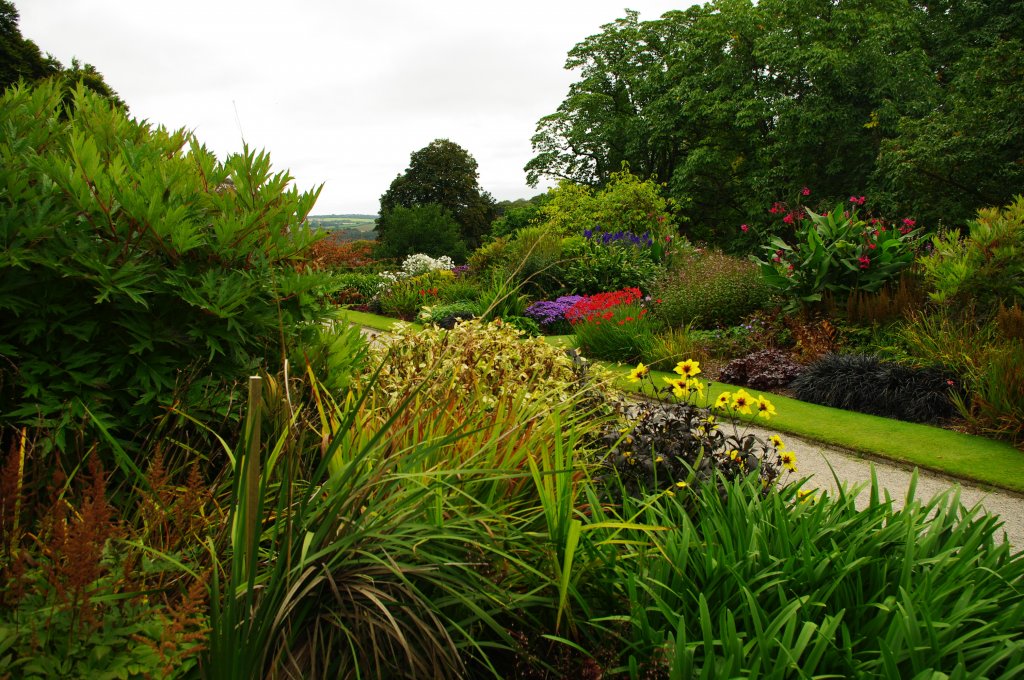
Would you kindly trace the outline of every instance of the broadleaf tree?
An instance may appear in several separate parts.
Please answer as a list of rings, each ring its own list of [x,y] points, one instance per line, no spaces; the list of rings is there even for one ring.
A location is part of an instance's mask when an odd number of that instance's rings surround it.
[[[448,139],[437,139],[425,147],[412,153],[408,168],[396,177],[380,200],[380,217],[377,223],[378,239],[387,243],[392,215],[397,207],[412,208],[434,204],[447,211],[459,226],[459,231],[467,249],[472,250],[480,245],[496,215],[495,203],[491,195],[480,187],[477,161],[463,148]]]

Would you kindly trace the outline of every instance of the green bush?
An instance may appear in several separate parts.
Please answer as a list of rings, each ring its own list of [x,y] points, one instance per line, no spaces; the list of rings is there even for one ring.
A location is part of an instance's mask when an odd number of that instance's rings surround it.
[[[563,254],[561,237],[542,226],[528,226],[519,230],[511,240],[506,252],[508,268],[521,285],[524,292],[540,298],[556,296],[564,287],[562,265]]]
[[[588,295],[634,287],[649,291],[660,270],[647,254],[627,245],[601,243],[599,239],[578,238],[566,239],[565,246],[564,282],[568,290],[580,295]]]
[[[485,280],[494,272],[503,269],[509,261],[509,246],[510,240],[506,238],[497,238],[475,250],[468,259],[469,270],[474,277]]]
[[[399,258],[418,253],[423,253],[434,257],[449,256],[458,262],[463,262],[469,252],[461,234],[458,222],[438,204],[427,204],[408,208],[398,205],[380,220],[387,220],[382,227],[377,256],[387,258]]]
[[[79,88],[72,108],[62,108],[60,91],[52,82],[35,88],[11,87],[0,99],[0,265],[0,347],[2,352],[0,410],[2,421],[46,428],[57,447],[65,446],[64,426],[87,418],[86,411],[123,437],[143,436],[172,403],[189,410],[211,397],[217,410],[232,402],[231,383],[256,371],[268,357],[280,357],[297,335],[325,317],[316,300],[329,293],[330,274],[296,267],[316,238],[304,222],[319,192],[298,193],[286,172],[272,173],[268,155],[247,150],[220,162],[184,130],[170,132],[130,118],[103,98]]]
[[[1024,444],[1024,341],[1014,339],[988,348],[964,376],[970,388],[970,395],[955,400],[958,411],[972,430],[987,435],[1009,439],[1018,447]]]
[[[372,273],[350,272],[339,273],[334,275],[334,287],[343,292],[346,291],[353,292],[366,299],[372,298],[379,290],[383,280],[379,275]]]
[[[1002,208],[980,209],[977,219],[968,223],[968,232],[962,235],[959,231],[950,231],[933,238],[933,252],[920,260],[923,277],[931,290],[930,295],[936,302],[960,307],[971,306],[975,313],[992,316],[1001,303],[1007,306],[1024,303],[1024,196],[1017,196],[1014,202]]]
[[[661,302],[654,306],[657,315],[669,326],[678,327],[691,324],[698,328],[736,325],[746,316],[768,304],[771,298],[771,290],[756,266],[751,262],[716,251],[707,251],[684,259],[678,268],[661,276],[651,288],[651,296]]]

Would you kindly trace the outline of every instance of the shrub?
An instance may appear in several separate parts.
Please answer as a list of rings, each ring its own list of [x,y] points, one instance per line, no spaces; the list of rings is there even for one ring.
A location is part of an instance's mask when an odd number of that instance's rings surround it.
[[[930,288],[932,299],[940,303],[974,307],[976,313],[986,316],[993,315],[999,305],[1024,304],[1024,196],[1017,196],[1012,203],[1002,208],[980,209],[977,219],[968,223],[968,234],[951,231],[936,236],[932,241],[934,248],[930,255],[920,260],[923,277]]]
[[[755,265],[747,261],[716,251],[707,251],[683,259],[678,269],[665,274],[652,286],[651,295],[662,302],[656,307],[658,316],[669,326],[680,326],[691,324],[699,328],[736,325],[746,316],[767,304],[770,299],[770,289]]]
[[[611,422],[604,427],[600,445],[608,451],[603,460],[608,471],[601,477],[613,496],[618,492],[617,483],[621,483],[626,493],[640,497],[655,492],[681,493],[682,489],[720,483],[724,480],[755,474],[763,481],[765,491],[771,489],[784,470],[796,471],[796,454],[782,450],[780,439],[766,441],[739,428],[738,419],[743,416],[770,418],[774,413],[774,406],[762,396],[755,398],[743,390],[722,393],[712,408],[698,406],[697,401],[704,396],[705,383],[696,376],[700,373],[699,362],[685,360],[678,363],[675,370],[681,378],[666,380],[667,386],[654,385],[648,368],[641,363],[631,374],[630,379],[641,383],[641,392],[649,387],[652,393],[664,393],[676,398],[676,403],[646,402],[619,403],[621,421]]]
[[[649,256],[635,251],[632,246],[613,243],[606,244],[599,238],[566,240],[564,275],[566,288],[580,295],[596,294],[603,291],[634,287],[647,291],[660,270]]]
[[[508,269],[521,285],[523,291],[541,297],[556,293],[563,288],[562,257],[562,238],[544,227],[530,226],[519,230],[512,239],[507,249]]]
[[[0,402],[3,422],[45,427],[55,435],[54,445],[64,447],[64,428],[85,418],[86,411],[124,438],[143,437],[172,403],[194,411],[203,399],[215,411],[229,413],[233,382],[259,369],[267,357],[278,357],[300,335],[326,317],[316,302],[330,293],[330,274],[298,266],[317,237],[304,222],[318,192],[298,193],[287,173],[272,174],[269,156],[246,149],[221,161],[182,130],[173,133],[132,119],[98,95],[80,89],[70,110],[63,107],[59,90],[51,82],[35,89],[11,88],[0,99],[0,231],[4,245],[0,273],[3,355]]]
[[[803,367],[792,360],[787,352],[773,349],[764,349],[729,362],[719,375],[721,381],[736,385],[746,386],[761,390],[769,390],[786,387],[802,372]]]
[[[386,221],[377,228],[380,234],[378,256],[386,258],[404,257],[416,253],[425,253],[433,257],[450,256],[459,261],[463,261],[469,252],[461,234],[458,222],[445,210],[439,205],[433,203],[409,208],[398,205],[379,220]]]
[[[989,347],[964,376],[971,394],[954,399],[958,411],[972,430],[988,435],[1008,439],[1018,446],[1024,443],[1024,341],[1014,339]]]
[[[332,238],[332,233],[328,231],[324,237],[312,245],[309,255],[310,265],[317,268],[353,270],[370,267],[375,264],[372,254],[376,246],[376,242],[367,240],[341,241]]]
[[[423,323],[432,323],[443,328],[451,329],[458,321],[476,318],[479,314],[479,307],[476,303],[464,301],[424,307],[416,318]]]
[[[383,282],[382,277],[377,274],[353,272],[336,274],[333,280],[335,286],[341,294],[347,294],[351,298],[350,302],[359,302],[372,298],[379,290]]]
[[[831,354],[810,365],[791,384],[798,399],[822,405],[915,422],[929,423],[953,416],[955,412],[951,398],[960,391],[957,383],[951,376],[940,370],[931,368],[920,369],[882,361],[877,356],[852,354]]]
[[[498,238],[483,245],[474,251],[468,259],[469,272],[475,277],[485,280],[493,273],[504,268],[509,261],[509,238]]]
[[[436,258],[424,253],[414,253],[405,257],[402,263],[401,268],[402,273],[407,277],[415,277],[432,272],[439,271],[450,271],[455,267],[453,259],[447,255],[443,254]]]
[[[524,317],[528,298],[520,293],[520,286],[513,278],[497,270],[490,275],[488,283],[481,288],[478,303],[483,319],[490,321],[501,318]]]
[[[768,260],[755,259],[766,281],[786,297],[791,307],[821,301],[826,290],[844,301],[853,290],[874,292],[896,279],[902,270],[913,261],[920,235],[912,220],[905,220],[903,225],[891,225],[879,219],[867,221],[859,216],[858,207],[861,201],[847,207],[840,204],[830,212],[822,214],[806,211],[807,219],[798,219],[793,246],[776,236],[764,247],[768,254]]]

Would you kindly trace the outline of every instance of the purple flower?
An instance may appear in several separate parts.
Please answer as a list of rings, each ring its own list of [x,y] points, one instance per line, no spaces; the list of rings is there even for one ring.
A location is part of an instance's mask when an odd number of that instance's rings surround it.
[[[552,301],[540,301],[532,304],[525,311],[526,316],[535,319],[542,325],[550,325],[565,320],[565,313],[577,302],[582,299],[582,296],[574,295],[562,296]]]

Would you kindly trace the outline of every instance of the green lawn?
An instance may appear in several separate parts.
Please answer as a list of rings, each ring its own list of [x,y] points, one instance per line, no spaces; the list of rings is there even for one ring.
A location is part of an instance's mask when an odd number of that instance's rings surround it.
[[[980,484],[1024,493],[1024,453],[1003,442],[933,427],[815,405],[773,394],[770,398],[779,413],[766,425],[774,430],[938,472]],[[393,319],[359,312],[347,311],[348,320],[352,323],[387,331],[397,322]],[[632,366],[598,362],[619,376],[616,387],[635,392],[639,386],[625,379]],[[723,391],[735,391],[737,387],[723,383],[714,383],[707,394],[710,402]],[[552,336],[545,339],[556,347],[571,347],[572,336]],[[662,377],[676,376],[670,373],[652,371],[655,383],[663,385]]]

